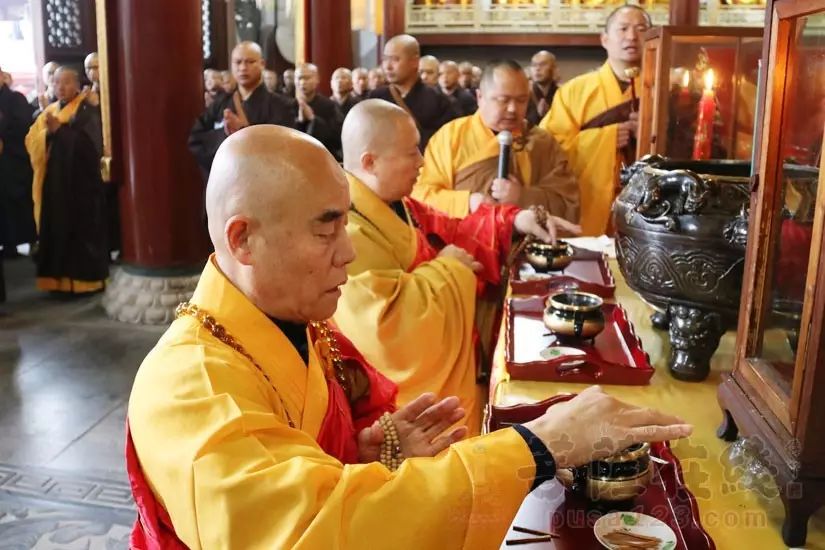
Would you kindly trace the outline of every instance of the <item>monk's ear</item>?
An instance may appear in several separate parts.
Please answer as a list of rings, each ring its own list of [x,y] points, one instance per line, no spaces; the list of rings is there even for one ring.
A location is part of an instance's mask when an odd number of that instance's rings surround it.
[[[360,165],[363,170],[371,175],[374,174],[376,160],[376,156],[370,152],[366,151],[361,154],[360,159]]]
[[[607,47],[607,43],[608,39],[607,29],[605,29],[600,35],[601,45],[606,51]]]
[[[244,216],[233,216],[226,222],[224,236],[227,250],[237,262],[243,265],[250,265],[252,262],[252,253],[250,240],[252,224],[250,219]]]

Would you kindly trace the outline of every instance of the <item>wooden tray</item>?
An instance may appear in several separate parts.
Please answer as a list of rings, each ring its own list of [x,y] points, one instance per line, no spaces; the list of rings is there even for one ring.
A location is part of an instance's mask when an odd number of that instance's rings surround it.
[[[547,294],[551,292],[569,289],[576,289],[598,295],[604,298],[612,298],[615,293],[615,280],[609,266],[606,255],[601,253],[575,247],[572,263],[562,272],[537,273],[524,259],[523,254],[515,262],[510,274],[510,283],[513,294],[530,295]]]
[[[512,525],[558,534],[560,538],[548,543],[539,543],[520,546],[506,546],[503,540],[501,548],[526,548],[537,550],[604,550],[603,546],[597,541],[593,532],[593,524],[603,514],[613,510],[596,507],[584,498],[567,491],[557,480],[545,483],[527,496]],[[666,523],[676,533],[677,543],[675,550],[715,550],[715,543],[701,525],[697,500],[685,484],[679,460],[672,452],[668,443],[659,443],[651,445],[651,453],[667,462],[664,466],[653,462],[654,476],[648,489],[623,511],[633,511],[650,515]],[[538,417],[550,406],[571,399],[573,394],[555,396],[541,402],[510,407],[489,407],[486,425],[488,432],[516,423],[523,423]],[[532,536],[514,531],[511,527],[504,540],[527,538]]]
[[[542,319],[544,309],[545,295],[525,298],[511,297],[506,306],[505,359],[510,378],[515,380],[558,381],[626,385],[646,385],[655,371],[623,308],[614,304],[606,304],[602,306],[606,322],[605,328],[593,341],[576,339],[562,339],[550,333]]]

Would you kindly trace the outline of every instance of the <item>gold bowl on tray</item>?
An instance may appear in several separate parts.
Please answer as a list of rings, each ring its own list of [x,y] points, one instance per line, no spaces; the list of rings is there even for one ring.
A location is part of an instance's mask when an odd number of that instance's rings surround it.
[[[586,339],[591,339],[601,333],[605,325],[605,319],[602,309],[603,299],[595,294],[572,290],[568,290],[553,294],[548,297],[543,317],[545,326],[555,334],[563,336]]]
[[[593,502],[619,502],[632,500],[642,493],[651,482],[653,471],[650,461],[650,446],[647,442],[630,447],[617,455],[601,460],[592,462],[588,465],[578,468],[558,470],[557,477],[568,489],[583,494]]]
[[[537,272],[556,271],[560,271],[569,266],[573,259],[573,249],[566,241],[558,240],[553,244],[534,241],[526,245],[525,250],[525,256],[527,261]]]

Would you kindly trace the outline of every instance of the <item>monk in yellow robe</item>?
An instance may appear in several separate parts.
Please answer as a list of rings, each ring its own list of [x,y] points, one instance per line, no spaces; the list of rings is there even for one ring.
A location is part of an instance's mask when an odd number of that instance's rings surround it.
[[[358,356],[325,320],[333,314],[353,251],[345,226],[350,197],[343,171],[319,141],[291,129],[260,124],[233,133],[217,151],[207,187],[209,230],[215,249],[192,300],[179,308],[179,316],[139,368],[129,402],[127,465],[139,515],[131,541],[134,549],[214,549],[497,548],[525,495],[537,483],[554,476],[555,467],[569,467],[608,455],[636,442],[687,436],[691,428],[674,417],[621,403],[593,387],[563,405],[554,406],[538,419],[477,438],[454,442],[464,431],[444,431],[461,413],[453,397],[437,403],[431,394],[393,413],[386,385],[363,362],[353,369],[345,365]],[[368,419],[380,412],[377,424]]]
[[[454,217],[463,217],[476,210],[481,203],[511,204],[523,207],[540,204],[551,214],[576,223],[579,217],[579,192],[575,178],[568,165],[566,156],[557,142],[540,128],[527,128],[525,119],[531,97],[529,83],[520,65],[513,60],[494,62],[486,67],[477,93],[478,109],[474,115],[457,119],[443,126],[430,140],[425,151],[424,166],[411,196]],[[514,138],[510,157],[508,177],[498,178],[500,146],[496,133],[510,131]]]
[[[554,239],[558,228],[574,232],[578,228],[560,218],[550,217],[547,228],[539,224],[534,210],[522,210],[515,206],[483,204],[466,218],[452,218],[408,197],[421,165],[421,156],[414,153],[419,136],[414,120],[397,106],[368,99],[355,107],[346,118],[343,134],[344,164],[349,181],[352,207],[347,228],[356,249],[356,259],[348,268],[350,279],[343,289],[342,302],[335,317],[336,323],[373,366],[399,384],[399,402],[406,403],[427,390],[440,395],[457,395],[467,413],[466,423],[472,435],[480,431],[480,406],[476,384],[477,364],[476,339],[492,340],[493,335],[475,331],[478,284],[497,284],[515,231],[545,240]]]
[[[97,92],[80,92],[79,74],[71,68],[61,67],[54,74],[54,86],[58,101],[47,106],[31,126],[25,140],[33,170],[32,198],[39,244],[34,255],[37,268],[37,285],[40,290],[74,293],[87,293],[103,289],[110,261],[107,234],[105,187],[101,177],[102,133]]]
[[[642,36],[650,25],[649,15],[640,6],[626,5],[616,9],[608,18],[600,40],[609,57],[600,69],[577,77],[562,85],[555,96],[549,112],[539,125],[556,138],[566,152],[580,186],[582,207],[580,221],[584,235],[597,236],[608,232],[610,212],[619,184],[618,175],[622,163],[631,163],[635,152],[634,139],[638,123],[636,102],[633,102],[633,86],[638,97],[639,87],[635,78],[630,79],[624,71],[640,66],[642,51]]]

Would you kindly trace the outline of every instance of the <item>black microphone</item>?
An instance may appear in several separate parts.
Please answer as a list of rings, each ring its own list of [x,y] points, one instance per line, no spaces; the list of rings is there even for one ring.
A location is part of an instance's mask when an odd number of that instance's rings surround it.
[[[498,172],[497,177],[500,179],[504,179],[508,178],[509,170],[510,157],[513,140],[511,132],[505,130],[498,133],[497,138],[500,145],[500,150],[498,162]]]

